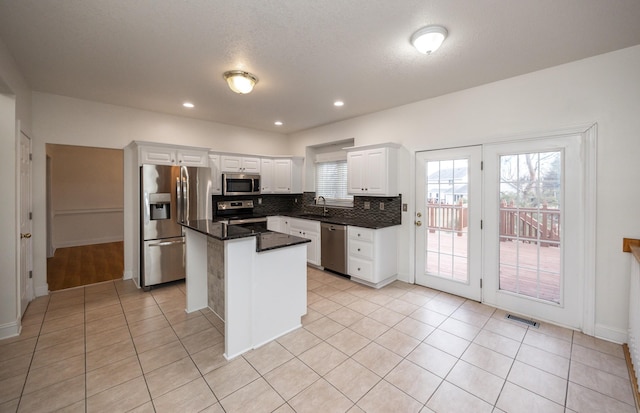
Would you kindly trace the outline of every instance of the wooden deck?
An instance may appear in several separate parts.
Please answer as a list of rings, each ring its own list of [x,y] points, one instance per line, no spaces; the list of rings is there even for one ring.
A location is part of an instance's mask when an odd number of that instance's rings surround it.
[[[522,242],[504,239],[500,244],[500,289],[557,303],[560,301],[560,289],[561,255],[559,246],[540,246],[536,243]],[[466,230],[460,233],[443,230],[428,233],[427,241],[426,266],[427,272],[431,274],[440,273],[443,277],[461,281],[467,281],[467,235]],[[438,239],[440,239],[440,254],[438,254]]]

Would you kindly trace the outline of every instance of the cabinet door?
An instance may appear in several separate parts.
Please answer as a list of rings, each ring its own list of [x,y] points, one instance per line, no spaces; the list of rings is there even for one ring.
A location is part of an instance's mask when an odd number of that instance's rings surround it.
[[[364,173],[363,177],[365,189],[365,194],[378,195],[387,193],[387,178],[388,172],[387,149],[383,148],[373,149],[365,151]]]
[[[222,182],[220,166],[220,155],[210,154],[208,155],[209,161],[209,166],[211,170],[211,178],[212,182],[211,193],[212,194],[218,195],[222,193]]]
[[[347,175],[348,193],[359,195],[364,193],[365,183],[364,184],[365,155],[365,151],[359,151],[357,152],[349,152],[347,155]]]
[[[178,164],[186,166],[204,167],[208,167],[208,154],[206,151],[198,150],[185,150],[179,149],[177,153]]]
[[[159,147],[140,147],[139,158],[139,163],[142,164],[165,165],[175,165],[176,161],[176,151],[175,149]]]
[[[261,171],[261,159],[259,158],[247,157],[243,157],[242,160],[242,172],[247,173],[254,173],[259,174]]]
[[[289,159],[277,159],[274,161],[273,180],[273,186],[272,188],[275,193],[291,193],[292,177],[292,161]],[[262,173],[264,174],[264,170]]]
[[[221,170],[223,173],[228,172],[241,172],[242,164],[242,158],[240,157],[224,155],[221,155],[220,159],[221,165]]]
[[[274,159],[264,158],[261,161],[261,193],[265,194],[274,192]]]
[[[267,229],[271,231],[279,232],[283,232],[282,230],[282,226],[283,218],[278,216],[271,216],[267,217]]]
[[[307,244],[307,262],[308,262],[314,265],[320,265],[321,257],[320,250],[321,246],[320,239],[320,234],[313,232],[306,232],[304,237],[311,240],[311,242]]]

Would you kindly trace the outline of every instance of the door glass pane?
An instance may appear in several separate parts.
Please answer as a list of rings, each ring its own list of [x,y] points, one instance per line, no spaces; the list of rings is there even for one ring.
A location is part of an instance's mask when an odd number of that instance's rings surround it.
[[[426,239],[425,270],[427,274],[462,282],[468,282],[468,188],[469,184],[468,167],[468,159],[456,159],[450,160],[428,161],[426,167],[426,216],[424,220],[427,227],[425,234]]]
[[[499,289],[556,303],[561,303],[561,197],[562,151],[525,153],[500,156],[500,209],[499,214],[500,236],[499,260],[500,266]]]

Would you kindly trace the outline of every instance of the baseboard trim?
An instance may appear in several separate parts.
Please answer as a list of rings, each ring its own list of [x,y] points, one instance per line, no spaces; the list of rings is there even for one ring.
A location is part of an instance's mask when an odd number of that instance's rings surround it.
[[[13,321],[15,322],[8,323],[1,325],[0,326],[0,340],[3,339],[18,336],[22,327],[18,321]]]
[[[595,328],[595,337],[620,344],[624,343],[628,341],[628,337],[627,330],[623,330],[611,327],[596,323]]]
[[[46,283],[42,286],[36,286],[35,289],[35,293],[36,297],[45,296],[46,296],[49,294],[48,283]]]
[[[99,238],[78,240],[74,240],[63,242],[58,243],[53,247],[54,251],[59,248],[75,247],[80,246],[92,245],[108,243],[117,242],[123,242],[123,236],[115,236],[113,237],[105,237]]]
[[[636,411],[640,412],[640,394],[638,388],[638,382],[637,378],[631,357],[630,352],[628,345],[625,343],[622,345],[628,370],[629,377],[632,385],[632,391],[634,398],[636,409]]]

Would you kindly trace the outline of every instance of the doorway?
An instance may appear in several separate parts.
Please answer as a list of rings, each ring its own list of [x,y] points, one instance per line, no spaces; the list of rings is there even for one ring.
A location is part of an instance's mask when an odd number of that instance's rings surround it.
[[[593,310],[593,259],[595,183],[588,179],[595,172],[595,126],[585,131],[525,140],[468,147],[420,152],[416,153],[416,283],[474,300],[515,313],[588,332],[594,326],[589,316]]]
[[[47,249],[51,255],[47,258],[47,283],[51,291],[122,278],[124,267],[123,249],[124,223],[123,213],[124,209],[123,150],[66,145],[46,144],[47,162],[47,215],[49,223],[47,230]]]

